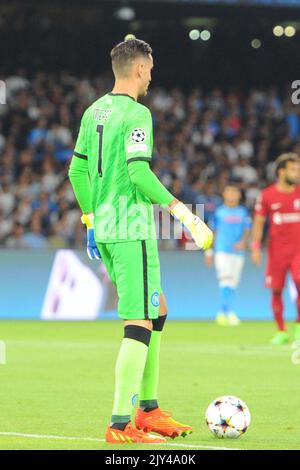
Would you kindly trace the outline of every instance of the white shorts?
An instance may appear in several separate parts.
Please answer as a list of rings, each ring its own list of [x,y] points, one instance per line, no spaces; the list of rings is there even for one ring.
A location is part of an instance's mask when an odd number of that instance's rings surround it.
[[[227,287],[236,288],[238,285],[240,280],[245,258],[244,256],[223,252],[217,252],[214,257],[215,267],[218,280],[220,287]]]

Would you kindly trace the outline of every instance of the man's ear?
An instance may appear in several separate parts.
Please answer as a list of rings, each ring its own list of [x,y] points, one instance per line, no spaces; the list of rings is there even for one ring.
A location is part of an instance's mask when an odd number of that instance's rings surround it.
[[[141,77],[143,73],[144,65],[142,62],[139,62],[137,65],[137,72],[139,77]]]

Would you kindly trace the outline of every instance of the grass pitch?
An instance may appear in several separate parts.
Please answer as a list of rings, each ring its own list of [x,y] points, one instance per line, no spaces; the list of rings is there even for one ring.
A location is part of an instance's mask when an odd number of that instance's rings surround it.
[[[221,328],[211,323],[201,322],[167,322],[162,343],[161,360],[160,401],[162,408],[172,411],[177,419],[195,426],[195,433],[184,439],[169,440],[167,446],[107,446],[103,441],[105,430],[111,414],[114,381],[113,370],[123,332],[121,322],[70,323],[24,322],[1,321],[0,326],[0,340],[6,341],[7,365],[0,365],[0,449],[125,449],[132,450],[137,448],[174,450],[227,448],[236,449],[300,449],[300,412],[299,407],[300,365],[293,364],[291,358],[294,351],[290,345],[276,347],[267,344],[275,329],[271,323],[245,323],[235,328]],[[209,403],[218,396],[227,394],[237,395],[248,404],[252,417],[252,423],[246,434],[237,440],[219,440],[209,433],[204,420],[204,414]]]

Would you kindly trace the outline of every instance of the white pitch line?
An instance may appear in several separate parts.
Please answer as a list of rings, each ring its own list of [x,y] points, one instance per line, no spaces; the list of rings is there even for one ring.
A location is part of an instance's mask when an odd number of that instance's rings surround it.
[[[14,432],[0,432],[0,436],[15,437],[19,437],[39,439],[65,440],[72,441],[86,441],[103,443],[106,441],[103,439],[88,437],[83,437],[61,436],[52,435],[30,434]],[[200,445],[168,443],[163,443],[161,444],[156,444],[159,446],[178,447],[182,447],[192,449],[197,449],[218,450],[243,450],[239,448],[232,448],[212,446]]]
[[[0,432],[0,436],[17,437],[31,438],[40,439],[64,440],[74,441],[79,440],[83,441],[100,442],[105,442],[105,440],[103,439],[94,438],[90,437],[79,437],[65,436],[47,435],[19,433],[17,432]]]

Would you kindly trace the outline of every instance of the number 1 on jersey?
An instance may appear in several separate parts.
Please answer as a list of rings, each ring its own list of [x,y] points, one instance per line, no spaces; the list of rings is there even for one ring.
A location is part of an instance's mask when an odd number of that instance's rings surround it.
[[[103,125],[99,125],[101,124],[97,125],[97,129],[96,129],[99,134],[99,139],[98,156],[98,173],[102,178],[102,153],[103,135]]]

